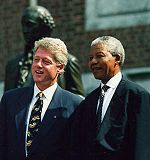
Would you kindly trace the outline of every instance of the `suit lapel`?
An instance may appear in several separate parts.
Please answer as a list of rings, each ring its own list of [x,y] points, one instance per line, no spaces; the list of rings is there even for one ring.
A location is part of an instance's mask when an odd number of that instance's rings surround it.
[[[111,127],[115,124],[117,124],[117,120],[119,123],[119,117],[122,118],[122,114],[120,113],[124,113],[124,108],[122,108],[124,101],[122,100],[123,98],[122,96],[124,92],[124,87],[125,81],[123,80],[122,79],[116,90],[111,100],[105,115],[101,125],[101,127],[97,135],[97,138],[96,138],[101,144],[101,141],[105,138],[107,133],[110,131]]]
[[[58,87],[57,88],[52,99],[51,103],[50,103],[48,108],[44,116],[43,121],[40,128],[41,134],[44,135],[55,123],[62,112],[62,98],[61,89],[62,88]]]
[[[18,97],[18,101],[15,103],[17,103],[16,105],[20,107],[18,107],[19,109],[18,113],[17,113],[15,118],[16,122],[16,127],[19,132],[19,128],[22,128],[23,127],[21,126],[26,124],[26,119],[28,108],[32,98],[33,92],[33,88],[30,88],[26,91],[24,91],[21,97]]]
[[[43,118],[43,120],[39,129],[39,130],[38,134],[36,138],[33,142],[30,152],[30,154],[32,154],[40,142],[43,136],[44,137],[46,135],[59,118],[62,113],[62,109],[63,111],[64,109],[62,105],[62,89],[58,86],[54,94],[50,104],[49,105],[47,110]]]
[[[24,90],[22,95],[20,96],[22,97],[18,97],[18,101],[16,102],[16,106],[19,106],[16,108],[20,108],[19,109],[16,115],[15,119],[16,123],[17,135],[18,139],[17,144],[18,142],[18,147],[25,155],[25,143],[26,127],[26,121],[29,105],[31,101],[33,93],[33,89],[32,87],[25,90]]]

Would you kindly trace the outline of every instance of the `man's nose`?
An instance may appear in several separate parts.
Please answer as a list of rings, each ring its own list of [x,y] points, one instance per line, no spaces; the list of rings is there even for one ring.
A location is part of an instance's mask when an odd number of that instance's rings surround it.
[[[38,66],[40,67],[44,66],[42,64],[42,60],[39,60],[37,63]]]
[[[92,63],[97,63],[97,59],[98,58],[94,57],[89,61]]]

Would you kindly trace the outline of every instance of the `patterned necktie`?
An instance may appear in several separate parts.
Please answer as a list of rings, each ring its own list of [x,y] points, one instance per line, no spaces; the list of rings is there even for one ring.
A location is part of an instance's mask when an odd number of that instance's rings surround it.
[[[43,105],[43,101],[44,95],[42,92],[39,92],[37,95],[38,98],[34,105],[32,109],[30,118],[28,127],[27,136],[26,147],[27,145],[27,151],[28,153],[32,145],[32,143],[37,134],[39,130],[39,127],[41,123],[41,114]]]
[[[104,85],[101,90],[101,92],[99,98],[99,106],[97,112],[97,131],[99,131],[102,119],[102,110],[103,102],[105,94],[109,87],[110,86]]]

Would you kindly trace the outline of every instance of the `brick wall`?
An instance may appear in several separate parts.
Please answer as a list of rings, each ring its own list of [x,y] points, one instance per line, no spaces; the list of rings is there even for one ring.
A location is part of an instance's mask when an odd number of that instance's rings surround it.
[[[56,26],[52,35],[54,37],[58,37],[65,41],[68,47],[69,52],[77,56],[81,62],[82,70],[83,72],[88,71],[88,66],[87,66],[89,47],[92,40],[99,36],[105,35],[109,35],[114,36],[119,39],[124,45],[126,51],[126,55],[125,68],[138,67],[150,66],[150,55],[149,57],[150,47],[149,43],[150,39],[150,26],[141,26],[126,28],[111,29],[107,30],[102,30],[91,32],[86,32],[84,26],[85,16],[84,18],[85,12],[85,1],[83,0],[38,0],[38,4],[48,8],[55,20]],[[18,1],[20,0],[6,0],[1,2],[0,9],[0,13],[1,17],[0,22],[0,53],[1,51],[0,58],[0,80],[4,80],[4,68],[6,64],[8,59],[13,56],[22,52],[23,48],[23,40],[20,21],[21,19],[21,14],[23,10],[27,5],[27,0]]]
[[[7,62],[8,59],[14,55],[15,55],[21,52],[23,47],[23,39],[21,29],[21,15],[22,11],[26,4],[25,0],[20,1],[18,0],[4,0],[6,1],[1,1],[0,10],[0,16],[1,14],[0,23],[0,63],[0,80],[3,80],[4,78],[5,70],[5,66]]]

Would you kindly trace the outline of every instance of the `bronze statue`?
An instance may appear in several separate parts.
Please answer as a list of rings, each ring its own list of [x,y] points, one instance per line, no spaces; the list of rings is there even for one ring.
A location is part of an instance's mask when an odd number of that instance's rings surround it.
[[[17,88],[30,85],[34,82],[33,81],[31,73],[31,68],[33,53],[34,42],[44,37],[51,37],[51,34],[55,26],[55,23],[49,11],[45,8],[41,6],[36,6],[32,7],[27,7],[24,11],[22,17],[22,26],[23,34],[25,42],[24,53],[18,55],[9,61],[8,62],[6,66],[5,80],[4,89],[5,91],[10,89]],[[78,60],[75,56],[69,54],[69,58],[67,66],[66,66],[64,74],[59,78],[58,84],[63,88],[74,93],[84,96],[83,84],[82,83],[80,68]]]

